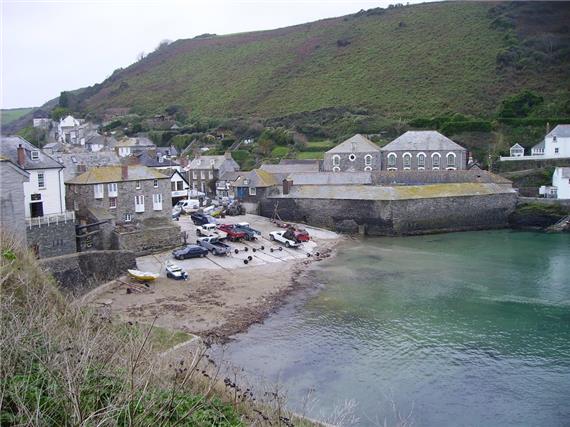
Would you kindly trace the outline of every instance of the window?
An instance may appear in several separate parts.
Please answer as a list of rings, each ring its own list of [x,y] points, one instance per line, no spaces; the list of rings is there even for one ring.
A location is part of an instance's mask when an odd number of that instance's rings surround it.
[[[434,153],[432,156],[432,168],[436,170],[439,169],[440,163],[440,154],[438,153]]]
[[[43,173],[39,173],[37,174],[38,180],[38,188],[43,189],[45,188],[45,174]]]
[[[140,213],[144,212],[145,210],[144,199],[144,195],[139,195],[135,196],[135,212]]]
[[[448,153],[446,157],[447,167],[450,168],[455,168],[456,164],[455,159],[456,161],[456,155],[453,153]]]
[[[395,168],[396,166],[397,155],[394,153],[389,153],[387,158],[388,160],[388,167],[391,168]]]
[[[356,155],[354,154],[350,154],[349,156],[349,160],[352,161],[354,161],[356,159]]]
[[[158,188],[158,181],[156,178],[153,182],[153,186],[154,188]]]
[[[340,166],[340,156],[338,155],[334,155],[332,158],[332,162],[333,166]]]
[[[109,197],[109,209],[116,209],[117,205],[117,198],[115,197]]]
[[[371,166],[372,164],[372,155],[368,155],[370,154],[366,155],[364,159],[365,159],[365,165],[367,166]]]
[[[367,172],[372,170],[373,169],[369,166],[367,166],[364,168],[364,172],[365,171]]]
[[[136,186],[134,187],[138,190],[142,189],[141,188],[141,184],[140,181],[136,181]]]
[[[118,187],[117,183],[109,183],[108,186],[108,196],[111,197],[117,197],[118,191]]]
[[[197,178],[197,173],[198,172],[194,171],[192,173],[192,177],[195,181]]]
[[[553,136],[553,142],[557,142],[557,136]]]
[[[39,193],[35,193],[37,194],[31,194],[31,201],[41,201],[41,194]]]
[[[405,153],[403,156],[403,165],[404,169],[410,169],[411,165],[411,154],[409,153]]]
[[[174,182],[171,181],[171,191],[176,191],[176,184],[178,183]]]
[[[200,177],[203,181],[205,178],[205,171],[200,171]]]
[[[209,171],[209,175],[208,173],[209,179],[213,179],[213,171]]]
[[[251,196],[255,196],[256,194],[256,188],[254,187],[250,187],[249,190],[249,195]]]
[[[559,152],[559,148],[555,148],[554,152],[556,153],[554,154],[558,154]]]
[[[161,211],[162,209],[162,203],[163,199],[162,194],[153,194],[153,210],[156,211]]]
[[[127,222],[131,222],[132,220],[132,214],[130,213],[126,213],[124,216],[124,221]]]
[[[39,158],[39,151],[37,150],[32,150],[31,153],[31,160],[38,160]]]
[[[184,189],[184,181],[179,181],[175,184],[177,184],[176,188],[179,192],[180,191]]]
[[[94,198],[97,199],[102,199],[103,197],[104,189],[103,184],[98,184],[94,185]]]
[[[210,165],[214,165],[215,164],[215,160],[213,159],[210,160]]]
[[[417,156],[417,160],[418,168],[422,168],[422,170],[425,166],[425,161],[426,157],[424,153],[419,153]]]
[[[336,166],[334,167],[333,168],[333,172],[339,172],[340,170],[341,169],[337,166]]]

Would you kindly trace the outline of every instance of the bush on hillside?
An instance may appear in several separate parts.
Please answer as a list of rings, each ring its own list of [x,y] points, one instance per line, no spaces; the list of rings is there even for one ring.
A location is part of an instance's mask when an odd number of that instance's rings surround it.
[[[528,90],[527,90],[519,94],[509,97],[502,101],[501,108],[499,112],[499,116],[508,118],[517,117],[527,117],[532,110],[544,102],[544,98]]]

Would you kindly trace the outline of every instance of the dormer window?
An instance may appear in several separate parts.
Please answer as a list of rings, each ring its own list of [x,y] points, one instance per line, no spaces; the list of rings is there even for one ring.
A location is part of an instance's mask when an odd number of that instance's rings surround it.
[[[249,180],[248,179],[244,179],[243,183],[247,186],[249,184]]]
[[[557,142],[557,136],[553,136],[553,142]]]
[[[32,150],[31,153],[31,160],[38,160],[39,158],[39,151],[35,150]]]

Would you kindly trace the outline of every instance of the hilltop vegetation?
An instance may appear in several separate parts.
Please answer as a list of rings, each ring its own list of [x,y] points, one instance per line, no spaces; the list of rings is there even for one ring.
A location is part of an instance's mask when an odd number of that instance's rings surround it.
[[[34,108],[14,108],[12,109],[4,109],[0,110],[0,120],[3,125],[7,125],[22,117],[31,112]]]

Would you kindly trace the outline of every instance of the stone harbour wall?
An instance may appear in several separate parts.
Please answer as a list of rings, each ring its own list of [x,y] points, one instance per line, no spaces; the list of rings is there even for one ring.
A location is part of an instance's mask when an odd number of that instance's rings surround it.
[[[133,251],[138,256],[154,253],[177,247],[183,244],[184,240],[183,235],[178,225],[169,225],[160,227],[145,227],[139,230],[123,232],[113,231],[113,247],[117,249]]]
[[[347,233],[363,233],[371,235],[405,235],[498,228],[507,227],[509,215],[514,211],[517,197],[514,193],[395,200],[341,200],[298,198],[274,198],[261,201],[261,216],[272,217],[275,201],[279,202],[278,213],[284,221],[296,221]]]
[[[76,297],[84,294],[104,283],[126,274],[128,269],[137,269],[136,258],[134,252],[128,251],[89,251],[54,257],[48,259],[40,260],[40,265],[47,271],[52,274],[55,279],[64,293],[72,295]]]
[[[75,253],[77,250],[75,229],[75,225],[74,221],[56,223],[26,226],[26,234],[28,246],[37,253],[38,258],[46,258],[68,254]]]

